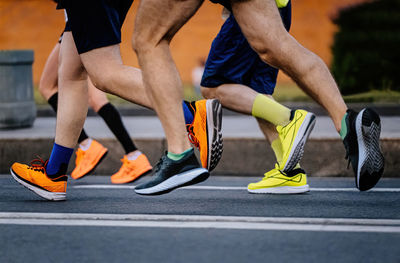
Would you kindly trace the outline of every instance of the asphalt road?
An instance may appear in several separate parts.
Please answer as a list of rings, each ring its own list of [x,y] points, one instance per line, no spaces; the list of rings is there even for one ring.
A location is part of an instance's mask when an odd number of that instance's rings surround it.
[[[382,179],[373,191],[361,193],[354,189],[354,181],[348,178],[309,178],[311,193],[286,196],[248,194],[245,189],[246,184],[259,179],[247,177],[212,177],[202,184],[178,190],[163,196],[147,197],[136,195],[133,191],[134,185],[115,186],[109,183],[109,176],[91,176],[69,183],[67,201],[55,203],[43,200],[13,181],[12,177],[4,174],[0,179],[0,262],[218,262],[400,262],[400,179]]]

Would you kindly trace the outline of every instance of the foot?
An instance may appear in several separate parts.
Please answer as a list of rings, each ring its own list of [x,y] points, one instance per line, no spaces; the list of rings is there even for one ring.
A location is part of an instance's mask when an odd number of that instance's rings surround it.
[[[194,111],[194,119],[192,124],[186,126],[189,134],[189,140],[200,150],[200,158],[202,166],[210,171],[211,171],[216,167],[222,156],[223,146],[222,134],[221,130],[222,124],[222,107],[217,99],[213,99],[209,100],[200,100],[190,104]]]
[[[142,153],[134,160],[129,160],[126,155],[125,155],[123,159],[121,159],[122,163],[123,163],[119,171],[111,176],[111,182],[114,184],[123,184],[135,181],[137,179],[151,170],[152,170],[152,167],[149,162],[146,156]]]
[[[92,140],[89,148],[85,152],[79,147],[76,153],[77,157],[76,158],[76,166],[72,172],[70,176],[74,179],[78,179],[90,173],[97,167],[107,154],[108,150],[102,145],[98,141]]]
[[[279,170],[284,172],[288,172],[292,170],[299,162],[304,152],[304,146],[311,132],[314,127],[316,118],[314,114],[303,110],[293,110],[290,122],[284,126],[277,126],[277,129],[282,146],[283,157],[281,162],[279,164]]]
[[[381,128],[380,117],[374,110],[367,108],[358,113],[348,109],[346,119],[347,133],[343,140],[346,150],[346,157],[352,165],[355,176],[356,186],[360,191],[368,190],[375,186],[383,174],[384,168],[384,158],[379,143],[380,132]]]
[[[10,171],[13,178],[19,183],[43,198],[53,201],[61,201],[66,199],[67,175],[61,175],[55,179],[51,179],[47,176],[45,166],[46,168],[47,163],[40,159],[35,159],[28,165],[18,163],[14,163],[11,167]]]
[[[287,173],[280,171],[277,166],[273,169],[265,174],[264,178],[260,181],[256,183],[250,183],[248,186],[248,192],[252,193],[271,194],[297,194],[304,193],[309,191],[309,187],[307,183],[307,177],[305,171],[297,164],[295,169]]]
[[[146,183],[139,185],[134,189],[136,193],[144,195],[157,195],[167,193],[177,188],[194,184],[199,183],[205,180],[209,177],[209,173],[206,169],[201,167],[195,155],[193,149],[192,152],[178,161],[174,161],[168,158],[166,154],[162,157],[156,167],[152,180]]]

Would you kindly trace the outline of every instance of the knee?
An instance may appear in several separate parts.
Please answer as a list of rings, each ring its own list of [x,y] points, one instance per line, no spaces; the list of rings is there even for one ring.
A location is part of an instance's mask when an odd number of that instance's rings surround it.
[[[94,87],[104,92],[109,92],[111,83],[111,79],[110,74],[104,73],[106,74],[98,74],[90,75],[90,78]]]
[[[49,95],[50,94],[55,92],[56,90],[57,92],[57,82],[55,82],[45,78],[46,77],[42,77],[40,80],[38,88],[39,93],[46,99],[48,99]]]
[[[83,65],[74,65],[70,66],[63,63],[62,62],[59,66],[58,71],[58,75],[60,80],[63,81],[77,81],[82,80],[82,81],[87,79],[87,73]]]
[[[281,33],[277,33],[272,36],[268,36],[258,37],[250,40],[249,42],[253,48],[263,61],[274,67],[280,67],[284,59],[285,61],[285,56],[289,54],[287,48],[289,47],[292,40],[289,36],[287,32],[283,30]]]
[[[89,97],[88,102],[90,107],[97,113],[104,105],[108,103],[108,100],[106,99],[100,99],[96,97],[90,96],[89,94]]]
[[[104,92],[111,93],[112,89],[113,82],[112,79],[113,77],[112,70],[106,70],[103,72],[90,72],[89,75],[91,81],[91,85],[92,83],[94,87]],[[90,85],[90,83],[87,84]]]
[[[206,99],[212,99],[216,98],[216,88],[211,88],[201,87],[200,89],[202,96]]]
[[[148,41],[148,37],[145,36],[145,34],[138,30],[135,30],[132,36],[132,42],[131,42],[133,50],[138,54],[145,52],[145,51],[150,49],[150,42]]]
[[[158,47],[165,46],[163,47],[168,47],[170,43],[170,38],[166,36],[161,36],[158,34],[153,34],[147,30],[145,30],[135,29],[135,30],[132,37],[132,42],[131,42],[133,50],[139,55],[139,54],[143,54],[151,52],[153,50]]]

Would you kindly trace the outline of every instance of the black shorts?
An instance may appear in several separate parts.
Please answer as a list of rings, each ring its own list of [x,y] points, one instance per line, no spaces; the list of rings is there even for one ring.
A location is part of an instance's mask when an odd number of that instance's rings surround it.
[[[220,4],[222,5],[230,11],[231,11],[231,5],[230,0],[209,0],[212,2],[216,4]]]
[[[63,31],[60,35],[58,42],[60,44],[61,44],[64,32],[68,32],[72,30],[71,29],[69,21],[67,20],[65,27]]]
[[[79,54],[87,52],[94,49],[119,44],[121,41],[121,29],[127,13],[132,4],[133,0],[85,0],[81,1],[73,0],[61,0],[62,7],[65,8],[68,16],[68,21],[66,25],[65,31],[71,31]]]

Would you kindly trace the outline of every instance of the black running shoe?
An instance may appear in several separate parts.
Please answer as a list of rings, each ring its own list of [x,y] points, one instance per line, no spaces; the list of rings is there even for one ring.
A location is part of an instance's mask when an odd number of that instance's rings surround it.
[[[379,115],[373,110],[369,108],[365,108],[358,114],[352,110],[348,110],[346,119],[347,133],[343,141],[346,149],[346,159],[348,159],[352,166],[355,175],[356,187],[361,191],[368,190],[375,186],[383,174],[384,168],[384,158],[380,148],[379,141],[381,126]]]
[[[148,182],[135,187],[135,192],[142,195],[158,195],[167,193],[177,188],[199,183],[205,180],[209,177],[209,171],[206,169],[201,167],[192,148],[192,152],[182,159],[178,161],[175,161],[168,158],[166,153],[156,166],[152,180]]]

